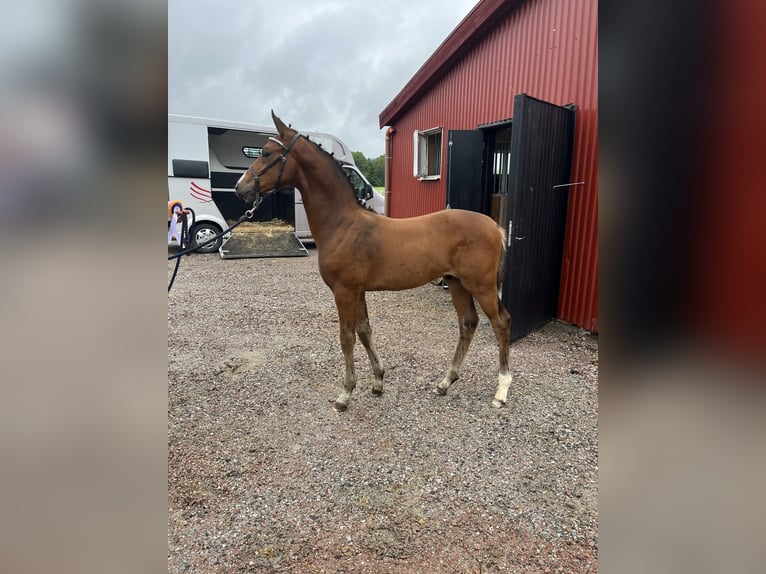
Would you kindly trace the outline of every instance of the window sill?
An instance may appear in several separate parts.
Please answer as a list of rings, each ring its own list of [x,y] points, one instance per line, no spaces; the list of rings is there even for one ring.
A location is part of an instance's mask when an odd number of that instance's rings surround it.
[[[441,175],[434,175],[432,176],[421,176],[417,178],[420,181],[436,181],[441,179]]]

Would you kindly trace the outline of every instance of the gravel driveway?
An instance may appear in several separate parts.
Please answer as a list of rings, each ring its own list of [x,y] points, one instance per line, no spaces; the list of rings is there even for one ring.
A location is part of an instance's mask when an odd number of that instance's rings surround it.
[[[448,291],[431,284],[410,291],[367,294],[372,329],[386,374],[382,397],[371,395],[372,373],[363,348],[357,341],[356,363],[359,382],[346,413],[335,413],[330,406],[340,388],[343,361],[332,294],[319,277],[316,251],[310,248],[308,258],[222,260],[217,254],[184,257],[173,289],[168,296],[168,572],[319,572],[336,573],[597,572],[598,541],[597,337],[556,320],[511,345],[511,368],[514,378],[506,407],[490,407],[497,380],[497,349],[491,327],[483,313],[460,378],[443,398],[432,392],[448,367],[459,333]]]

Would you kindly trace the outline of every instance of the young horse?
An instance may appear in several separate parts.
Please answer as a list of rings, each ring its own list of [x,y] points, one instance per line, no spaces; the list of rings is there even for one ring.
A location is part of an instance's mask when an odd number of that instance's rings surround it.
[[[365,210],[357,202],[349,181],[332,156],[285,124],[271,111],[280,138],[269,138],[260,156],[236,183],[236,194],[256,206],[262,196],[286,185],[300,188],[310,229],[316,244],[320,274],[333,293],[339,316],[340,341],[345,361],[345,376],[341,391],[333,406],[336,411],[345,411],[357,382],[353,356],[356,333],[366,349],[375,377],[371,393],[382,394],[384,371],[373,343],[365,298],[366,291],[410,289],[442,277],[448,286],[458,317],[459,341],[448,371],[435,390],[442,396],[459,376],[462,363],[479,320],[473,298],[477,300],[491,322],[499,347],[499,367],[498,385],[492,405],[498,407],[505,403],[512,376],[509,371],[510,316],[498,297],[505,247],[505,234],[488,216],[474,212],[454,209],[406,219],[391,219]]]

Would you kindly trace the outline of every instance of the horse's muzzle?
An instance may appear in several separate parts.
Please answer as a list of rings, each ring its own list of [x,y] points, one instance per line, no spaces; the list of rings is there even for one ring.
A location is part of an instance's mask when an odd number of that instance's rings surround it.
[[[249,203],[253,200],[255,196],[259,195],[260,187],[260,183],[257,177],[252,177],[247,181],[245,181],[247,173],[246,171],[235,186],[235,195],[247,203]]]

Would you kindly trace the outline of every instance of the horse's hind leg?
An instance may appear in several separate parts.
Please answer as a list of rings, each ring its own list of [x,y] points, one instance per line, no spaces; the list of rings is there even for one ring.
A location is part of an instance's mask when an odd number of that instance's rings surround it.
[[[498,386],[491,406],[498,408],[505,404],[512,377],[509,367],[509,354],[511,317],[507,310],[498,297],[496,287],[476,295],[478,301],[491,323],[499,346],[499,365]]]
[[[373,395],[381,395],[383,391],[383,380],[384,372],[372,339],[372,330],[369,323],[365,294],[362,293],[357,309],[356,330],[360,340],[366,349],[375,378],[372,389]]]
[[[354,365],[355,326],[357,314],[358,294],[344,289],[333,290],[339,317],[340,335],[340,341],[345,363],[345,374],[341,392],[332,407],[339,412],[345,411],[356,384],[356,375]]]
[[[458,320],[460,337],[452,361],[444,378],[437,386],[435,390],[437,394],[444,395],[453,382],[459,378],[462,364],[471,342],[478,322],[478,317],[472,296],[457,278],[445,275],[444,279],[449,288],[453,303],[458,315]]]

